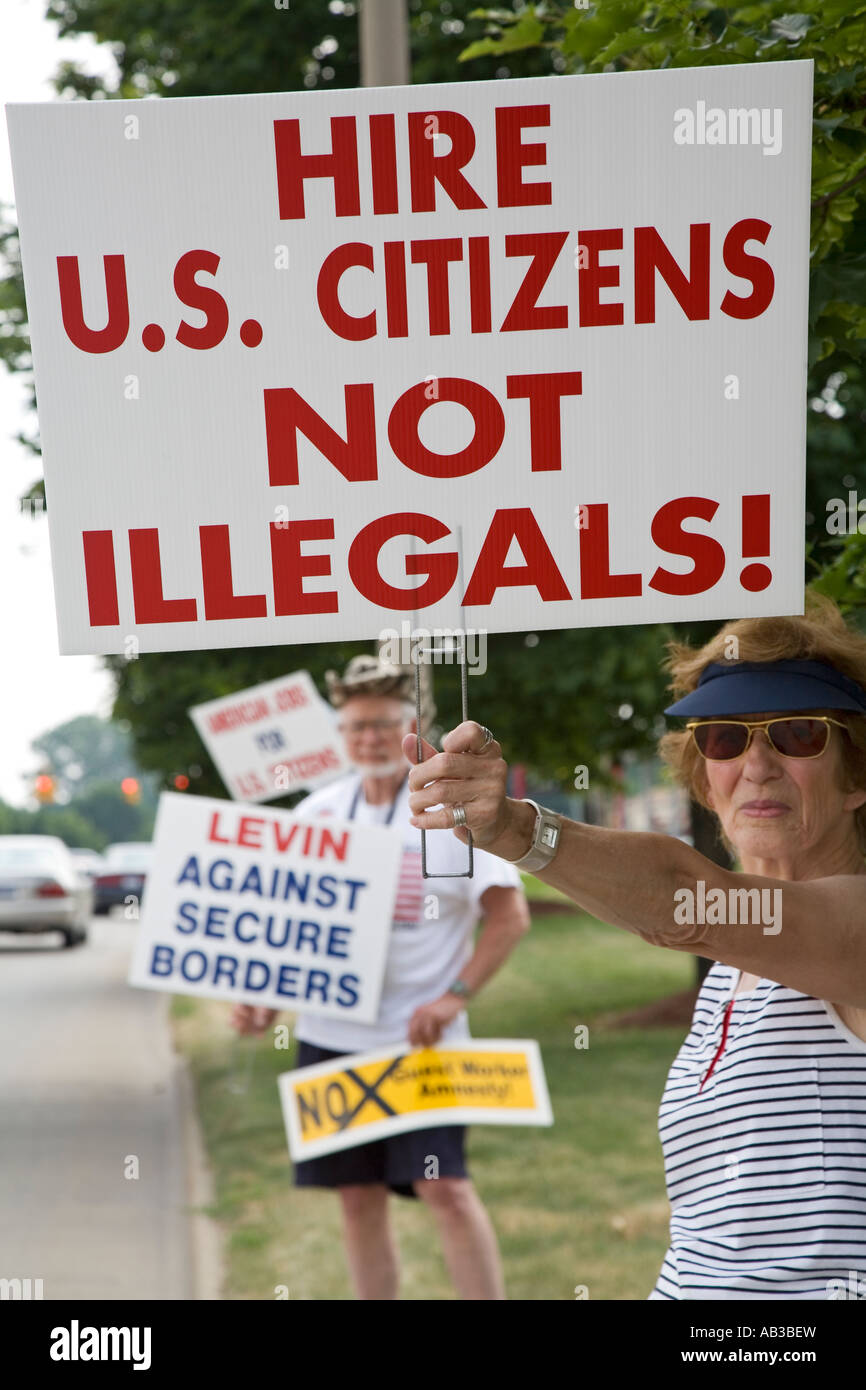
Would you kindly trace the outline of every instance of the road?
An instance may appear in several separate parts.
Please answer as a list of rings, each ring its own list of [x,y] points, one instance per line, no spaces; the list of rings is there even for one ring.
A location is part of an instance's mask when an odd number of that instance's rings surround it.
[[[135,924],[121,918],[93,918],[88,944],[63,951],[55,934],[29,937],[0,933],[0,1278],[41,1279],[43,1299],[190,1299],[193,1294],[183,1112],[185,1093],[170,1044],[166,996],[129,988],[125,982]]]

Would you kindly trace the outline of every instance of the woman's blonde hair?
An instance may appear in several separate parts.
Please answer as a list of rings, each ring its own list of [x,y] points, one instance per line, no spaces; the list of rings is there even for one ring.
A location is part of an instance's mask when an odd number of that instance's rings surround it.
[[[700,650],[676,641],[669,643],[665,666],[671,675],[670,687],[676,700],[694,690],[705,667],[713,662],[773,662],[783,660],[824,661],[866,689],[866,636],[849,627],[835,603],[825,596],[807,590],[804,616],[751,618],[728,622]],[[680,784],[686,787],[693,798],[708,808],[705,766],[689,732],[680,729],[663,735],[658,750]],[[845,724],[849,736],[843,736],[843,766],[850,789],[866,788],[866,715],[828,708],[824,711]],[[861,846],[866,849],[866,804],[854,813]]]

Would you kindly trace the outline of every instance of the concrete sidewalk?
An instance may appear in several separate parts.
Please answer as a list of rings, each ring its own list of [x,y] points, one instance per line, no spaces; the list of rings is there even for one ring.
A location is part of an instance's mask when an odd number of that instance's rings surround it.
[[[60,951],[53,937],[0,937],[0,1278],[41,1279],[43,1299],[183,1300],[219,1297],[219,1245],[211,1222],[191,1210],[210,1201],[209,1182],[186,1065],[171,1049],[167,996],[129,988],[125,978],[136,925],[121,918],[95,919],[87,946]]]

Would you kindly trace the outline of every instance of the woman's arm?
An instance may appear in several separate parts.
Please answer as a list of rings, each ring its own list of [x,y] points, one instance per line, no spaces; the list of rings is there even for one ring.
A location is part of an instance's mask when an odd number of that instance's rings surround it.
[[[726,871],[677,838],[658,834],[609,830],[564,819],[557,857],[535,876],[555,887],[592,915],[639,935],[652,944],[706,956],[811,995],[862,1009],[866,1007],[866,876],[847,875],[798,883]],[[463,804],[475,844],[511,861],[528,852],[536,817],[531,805],[505,797],[506,766],[495,742],[480,752],[483,738],[479,725],[467,721],[445,737],[441,754],[425,743],[426,760],[409,774],[412,822],[427,829],[452,827],[451,806]],[[446,809],[432,812],[425,808],[442,804]]]
[[[560,847],[552,864],[537,876],[560,890],[591,914],[636,933],[650,943],[708,957],[810,995],[866,1009],[866,877],[851,875],[801,882],[772,879],[726,871],[674,837],[646,833],[613,831],[565,820]]]

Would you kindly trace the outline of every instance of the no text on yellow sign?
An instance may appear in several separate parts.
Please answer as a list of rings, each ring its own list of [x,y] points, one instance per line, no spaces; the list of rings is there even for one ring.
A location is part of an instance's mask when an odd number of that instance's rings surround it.
[[[369,1142],[388,1135],[450,1123],[551,1124],[553,1120],[538,1044],[531,1040],[467,1040],[461,1046],[410,1051],[393,1049],[346,1058],[343,1063],[328,1062],[281,1075],[280,1086],[290,1150],[295,1161]]]

